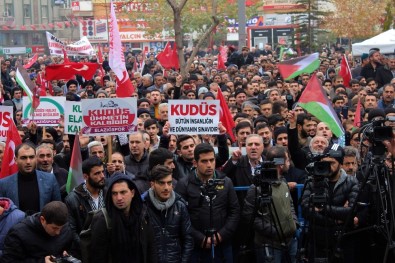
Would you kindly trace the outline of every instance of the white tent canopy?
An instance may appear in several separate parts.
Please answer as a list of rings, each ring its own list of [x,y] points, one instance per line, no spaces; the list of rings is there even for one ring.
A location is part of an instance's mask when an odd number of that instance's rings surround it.
[[[395,29],[391,29],[371,38],[359,43],[352,44],[352,52],[354,56],[360,56],[364,53],[369,53],[370,48],[379,48],[381,53],[384,54],[390,54],[394,53],[395,47]]]

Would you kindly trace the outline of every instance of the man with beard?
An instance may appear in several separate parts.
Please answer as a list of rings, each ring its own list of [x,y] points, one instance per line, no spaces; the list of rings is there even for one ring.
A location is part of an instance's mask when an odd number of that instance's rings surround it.
[[[325,137],[328,141],[329,142],[331,142],[333,135],[333,134],[329,127],[328,128],[328,124],[324,122],[320,122],[319,124],[318,122],[316,136],[321,136]]]
[[[325,198],[325,204],[321,204],[313,203],[311,196],[317,187],[317,178],[312,182],[307,182],[302,198],[302,206],[304,218],[309,221],[309,229],[310,235],[308,247],[308,253],[309,261],[315,262],[319,259],[325,258],[330,261],[324,262],[332,262],[337,242],[337,231],[344,229],[344,224],[356,200],[358,193],[358,182],[355,176],[347,176],[346,172],[341,168],[344,158],[344,150],[338,144],[333,144],[330,148],[326,148],[324,152],[328,154],[328,157],[323,158],[319,161],[330,162],[330,175],[322,178],[322,183],[326,185],[325,188],[326,193]],[[343,250],[344,262],[354,262],[352,256],[352,246],[355,244],[354,235],[344,236],[341,243],[341,249]],[[354,225],[358,225],[359,219],[355,216],[353,221]]]
[[[392,85],[394,84],[389,84],[389,83],[384,85],[383,89],[382,100],[381,98],[378,102],[378,108],[383,109],[383,110],[390,107],[393,107],[395,100],[394,101],[395,90],[395,86]]]
[[[263,140],[264,148],[269,148],[273,146],[273,141],[272,139],[273,135],[272,131],[268,125],[266,124],[258,124],[255,129],[255,133],[262,137]]]
[[[358,168],[359,160],[358,162],[359,157],[359,153],[357,149],[352,146],[347,146],[344,148],[345,154],[342,166],[342,168],[346,173],[347,175],[352,176],[356,176],[356,175]]]
[[[373,48],[369,50],[369,63],[362,68],[360,75],[364,77],[366,79],[371,78],[375,79],[378,69],[382,67],[383,66],[381,63],[381,57],[380,50],[376,48]]]
[[[36,170],[36,154],[35,147],[29,143],[24,143],[15,147],[15,161],[18,167],[18,172],[0,180],[0,197],[6,197],[12,200],[17,207],[29,215],[41,211],[46,204],[52,201],[60,201],[61,198],[58,184],[54,175],[42,171]]]
[[[71,229],[73,230],[77,240],[79,241],[79,233],[83,230],[84,224],[89,212],[102,209],[105,205],[104,199],[105,193],[105,179],[103,163],[97,156],[91,156],[82,163],[82,171],[85,182],[80,184],[69,193],[65,200],[69,213],[69,221]]]

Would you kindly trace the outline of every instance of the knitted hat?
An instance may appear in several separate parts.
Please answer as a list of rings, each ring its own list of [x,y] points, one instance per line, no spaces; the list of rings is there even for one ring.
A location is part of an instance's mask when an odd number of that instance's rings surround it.
[[[343,164],[343,160],[345,155],[344,149],[340,146],[338,144],[334,144],[329,146],[324,150],[324,154],[329,154],[329,157],[333,158],[339,162],[341,164]]]

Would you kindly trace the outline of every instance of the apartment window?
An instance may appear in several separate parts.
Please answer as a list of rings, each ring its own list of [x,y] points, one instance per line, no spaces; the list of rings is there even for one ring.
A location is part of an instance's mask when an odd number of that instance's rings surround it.
[[[3,16],[5,17],[12,16],[13,18],[14,14],[14,8],[12,3],[7,3],[6,2],[4,11]]]
[[[24,18],[30,18],[31,16],[31,5],[28,4],[24,4],[23,8]]]
[[[44,18],[48,18],[48,6],[44,5],[42,6],[41,7],[41,17]]]

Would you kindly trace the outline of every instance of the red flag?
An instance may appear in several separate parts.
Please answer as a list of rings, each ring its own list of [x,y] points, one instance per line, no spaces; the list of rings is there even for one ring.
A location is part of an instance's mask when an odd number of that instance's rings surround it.
[[[17,172],[18,172],[18,168],[14,158],[15,154],[15,147],[18,145],[22,144],[22,142],[19,134],[14,122],[12,121],[10,124],[7,134],[6,146],[5,146],[1,169],[0,178],[4,178]]]
[[[74,79],[76,75],[80,75],[86,79],[92,79],[94,74],[95,74],[99,66],[99,64],[95,63],[80,63],[70,62],[72,63],[62,64],[55,64],[47,66],[45,72],[46,70],[46,74],[45,76],[47,81],[63,79],[69,80],[67,79]]]
[[[110,45],[109,56],[109,63],[110,67],[114,72],[116,76],[116,82],[117,86],[116,93],[118,97],[131,97],[135,90],[128,73],[126,69],[124,53],[123,54],[121,40],[114,8],[113,2],[111,0],[110,19],[110,26],[109,24],[110,32],[110,37],[109,41]]]
[[[46,83],[45,79],[43,75],[43,72],[39,72],[39,74],[37,74],[37,78],[36,83],[39,87],[39,90],[37,90],[39,94],[39,96],[44,96],[48,95],[46,93]]]
[[[339,73],[339,77],[340,75],[342,77],[344,81],[344,85],[345,87],[349,87],[350,80],[352,79],[352,76],[350,68],[348,64],[348,62],[347,58],[345,54],[343,54],[342,61],[341,60],[341,65]]]
[[[26,64],[22,66],[26,69],[28,69],[37,61],[38,57],[38,53],[34,53],[36,54],[31,58],[27,64]]]
[[[172,53],[172,60],[173,66],[176,70],[179,69],[180,69],[179,62],[177,47],[176,42],[174,42]]]
[[[226,70],[225,61],[224,63],[224,58],[222,56],[222,52],[221,52],[223,48],[224,47],[220,47],[219,50],[218,56],[218,60],[217,69],[220,70]]]
[[[221,120],[223,126],[227,129],[227,132],[230,136],[233,142],[235,141],[235,138],[233,133],[233,129],[235,126],[231,113],[223,95],[221,90],[219,89],[218,88],[217,98],[220,102],[221,111],[220,116],[220,122]]]
[[[167,42],[167,43],[163,51],[156,56],[157,60],[159,61],[163,68],[167,69],[172,68],[174,64],[172,60],[173,53],[171,47],[170,42]]]
[[[69,61],[67,53],[65,49],[62,49],[64,57],[64,64],[69,63],[70,63],[70,59]]]
[[[358,101],[355,113],[354,122],[353,126],[356,127],[360,127],[361,125],[361,105],[360,98],[359,96]]]
[[[101,45],[98,45],[98,63],[102,64],[104,60],[103,57],[102,50],[101,49]]]

